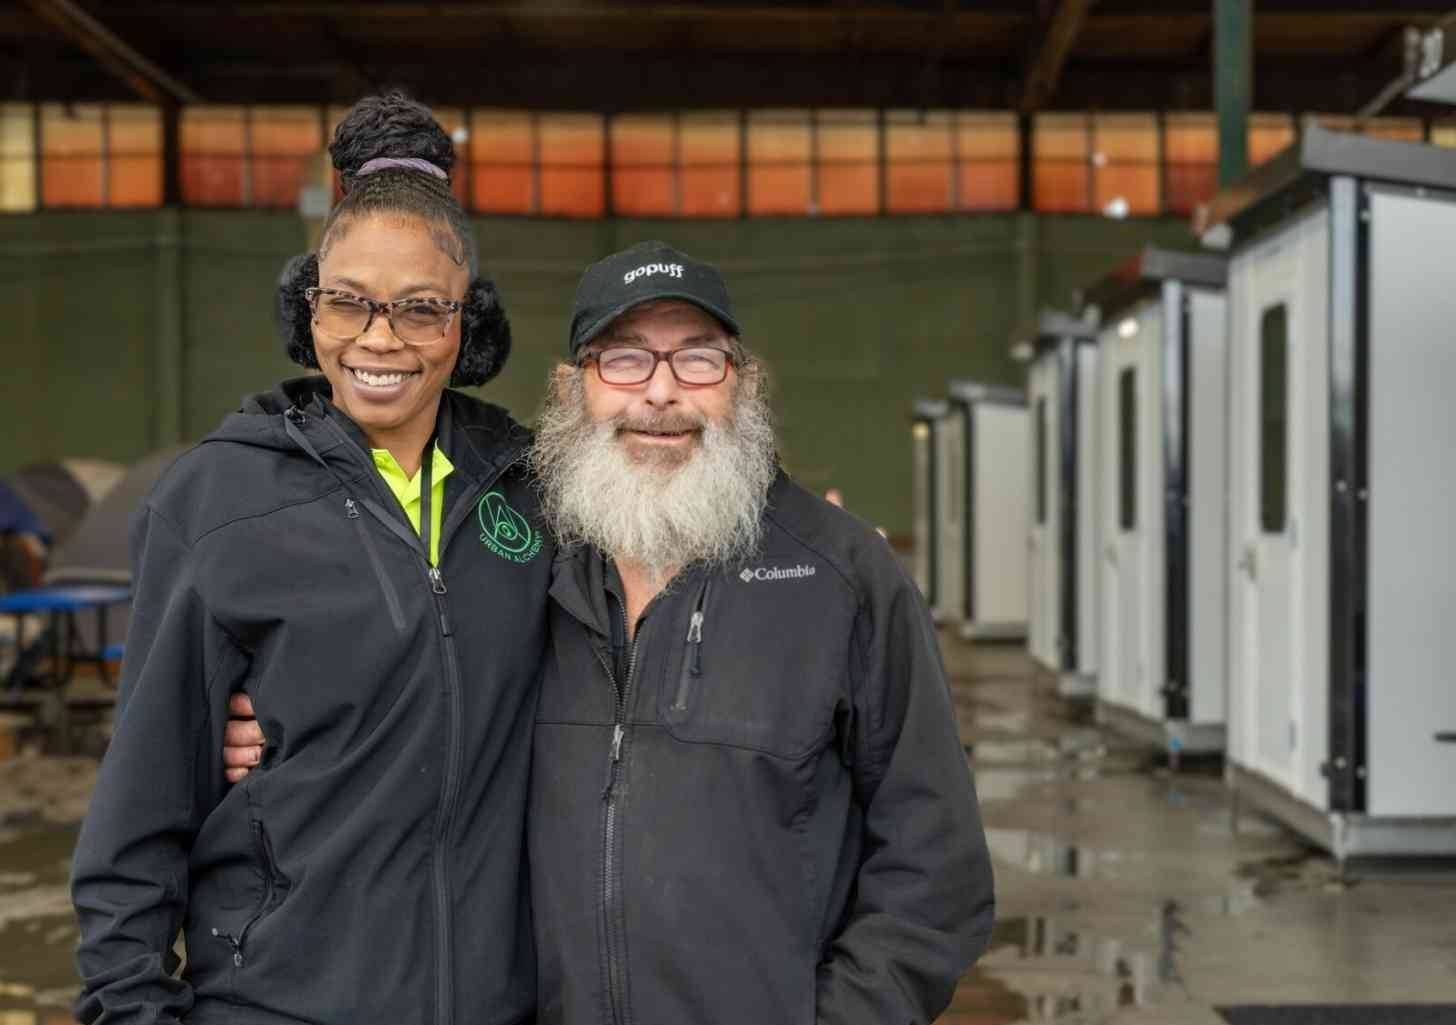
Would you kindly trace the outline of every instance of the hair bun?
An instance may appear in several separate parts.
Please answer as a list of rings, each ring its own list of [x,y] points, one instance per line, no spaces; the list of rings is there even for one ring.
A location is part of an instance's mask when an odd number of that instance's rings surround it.
[[[369,96],[358,101],[338,126],[329,147],[333,165],[340,173],[345,193],[352,187],[357,171],[370,160],[383,157],[424,159],[449,175],[455,161],[454,147],[449,136],[431,114],[429,108],[399,91],[391,91],[381,95]]]

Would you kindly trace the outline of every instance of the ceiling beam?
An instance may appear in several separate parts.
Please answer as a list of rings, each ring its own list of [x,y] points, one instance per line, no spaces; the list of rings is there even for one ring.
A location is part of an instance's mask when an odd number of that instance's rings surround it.
[[[1029,65],[1019,107],[1023,113],[1033,113],[1047,104],[1055,93],[1065,64],[1095,0],[1061,0],[1035,47],[1035,53]]]
[[[70,0],[25,0],[26,4],[40,17],[92,56],[97,62],[122,81],[141,98],[159,104],[204,102],[198,94],[141,54]]]

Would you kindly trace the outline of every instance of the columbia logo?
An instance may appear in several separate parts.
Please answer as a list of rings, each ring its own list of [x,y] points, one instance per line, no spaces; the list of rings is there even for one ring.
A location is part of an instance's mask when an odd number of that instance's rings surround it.
[[[788,567],[772,567],[746,568],[740,572],[739,577],[745,584],[754,581],[775,581],[789,579],[799,579],[815,576],[816,570],[815,566],[799,565]]]

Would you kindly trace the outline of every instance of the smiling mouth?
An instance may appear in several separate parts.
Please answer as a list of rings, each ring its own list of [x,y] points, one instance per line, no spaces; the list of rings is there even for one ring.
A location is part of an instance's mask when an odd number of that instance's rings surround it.
[[[401,384],[409,378],[418,376],[419,371],[400,371],[378,372],[369,371],[358,368],[348,367],[347,369],[353,379],[367,387],[380,388],[391,387]]]

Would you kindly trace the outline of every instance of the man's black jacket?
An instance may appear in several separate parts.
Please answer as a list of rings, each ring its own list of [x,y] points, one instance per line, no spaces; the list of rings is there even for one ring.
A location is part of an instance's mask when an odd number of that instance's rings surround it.
[[[135,596],[115,731],[74,857],[73,889],[80,920],[81,1020],[106,1025],[347,1023],[351,1025],[503,1025],[530,1017],[534,979],[523,855],[530,727],[544,642],[552,547],[540,537],[533,493],[519,459],[530,437],[501,410],[446,391],[438,423],[441,446],[456,469],[446,480],[439,574],[432,573],[419,538],[374,467],[361,432],[328,403],[324,379],[312,377],[253,400],[165,474],[134,523]],[[249,692],[270,746],[264,767],[232,789],[224,781],[221,748],[228,696],[239,688]],[[174,980],[172,947],[179,925],[185,930],[186,971]]]
[[[537,715],[529,830],[541,1022],[574,1025],[905,1025],[932,1021],[949,1003],[956,981],[987,944],[994,914],[992,874],[976,799],[927,608],[885,542],[867,526],[780,476],[770,491],[762,550],[744,563],[713,571],[687,569],[646,610],[634,642],[629,642],[611,571],[598,552],[579,548],[557,557],[552,585],[551,642]]]

